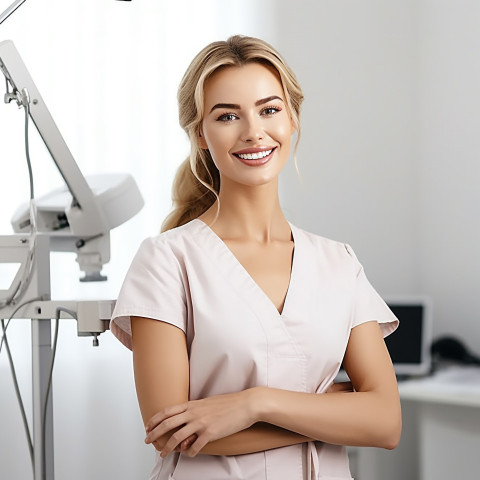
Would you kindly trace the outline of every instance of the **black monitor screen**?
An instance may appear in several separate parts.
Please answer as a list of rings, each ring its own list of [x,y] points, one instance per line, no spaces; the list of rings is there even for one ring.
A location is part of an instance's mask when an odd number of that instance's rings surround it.
[[[422,362],[422,347],[423,323],[424,306],[412,304],[406,305],[401,305],[389,304],[390,308],[400,322],[399,328],[389,336],[385,338],[385,342],[389,351],[393,364],[414,364]]]

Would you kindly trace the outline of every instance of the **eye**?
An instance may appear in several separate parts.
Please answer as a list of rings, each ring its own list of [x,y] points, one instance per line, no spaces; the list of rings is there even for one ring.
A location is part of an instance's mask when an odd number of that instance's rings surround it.
[[[261,115],[270,116],[272,116],[281,111],[281,108],[276,106],[268,106],[264,108],[263,108],[261,112]]]
[[[217,121],[226,123],[231,122],[237,119],[238,118],[236,114],[234,113],[227,113],[220,115],[217,119]]]

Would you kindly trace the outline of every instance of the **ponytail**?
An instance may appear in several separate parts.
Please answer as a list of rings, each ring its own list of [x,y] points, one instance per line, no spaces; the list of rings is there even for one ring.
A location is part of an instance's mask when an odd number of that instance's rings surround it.
[[[192,161],[190,157],[183,161],[177,171],[172,188],[172,199],[174,207],[170,214],[167,216],[162,225],[162,232],[185,224],[201,215],[213,205],[218,198],[220,179],[218,172],[209,153],[205,151],[195,149],[198,157]],[[194,166],[192,169],[192,162]]]

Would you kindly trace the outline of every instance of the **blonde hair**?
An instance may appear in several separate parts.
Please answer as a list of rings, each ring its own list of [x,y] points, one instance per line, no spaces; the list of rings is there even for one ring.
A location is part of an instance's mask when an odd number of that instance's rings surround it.
[[[297,132],[297,144],[300,137],[300,107],[303,100],[302,90],[294,74],[277,52],[265,41],[251,37],[236,35],[225,41],[213,42],[197,54],[184,75],[178,90],[179,122],[189,137],[191,145],[190,155],[179,167],[173,184],[172,193],[173,209],[162,224],[162,232],[181,225],[199,216],[212,206],[218,198],[220,186],[220,177],[209,151],[199,147],[198,140],[204,113],[204,83],[219,69],[230,66],[242,66],[249,63],[260,63],[274,68],[278,74],[286,97],[285,101],[293,123]]]

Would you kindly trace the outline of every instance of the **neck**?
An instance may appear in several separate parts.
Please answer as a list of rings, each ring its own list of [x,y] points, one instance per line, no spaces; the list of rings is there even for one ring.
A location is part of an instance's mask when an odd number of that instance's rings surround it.
[[[220,206],[216,221],[215,216],[217,212],[217,204],[215,204],[200,218],[210,224],[219,236],[224,239],[238,239],[251,240],[264,243],[274,240],[284,239],[289,240],[291,235],[290,227],[282,212],[278,196],[278,180],[267,184],[253,187],[236,184],[232,184],[227,179],[222,179],[219,196]]]

